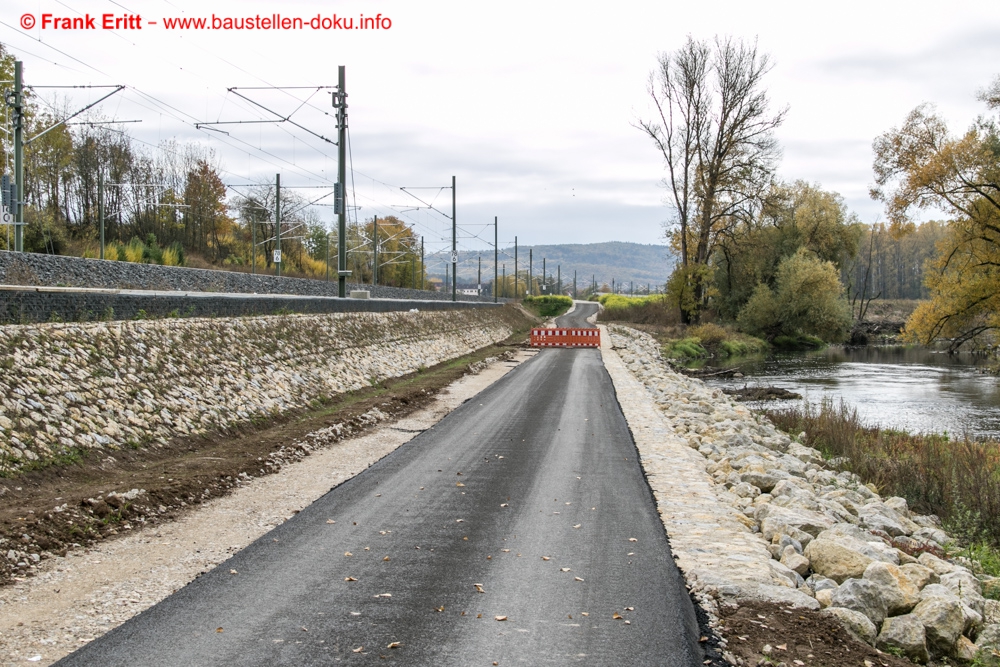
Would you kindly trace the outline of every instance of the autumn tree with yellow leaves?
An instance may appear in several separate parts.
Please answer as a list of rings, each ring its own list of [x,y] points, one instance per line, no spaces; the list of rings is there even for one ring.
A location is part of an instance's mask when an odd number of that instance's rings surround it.
[[[921,209],[942,210],[954,215],[925,278],[932,300],[916,308],[906,326],[906,334],[913,341],[929,344],[935,341],[948,341],[953,351],[966,342],[982,348],[994,345],[1000,325],[1000,132],[994,118],[980,117],[962,136],[951,135],[943,119],[927,104],[912,110],[901,128],[893,128],[874,141],[876,183],[871,196],[885,203],[892,231],[898,235],[913,230],[913,211]],[[991,110],[1000,110],[1000,76],[988,88],[979,94]]]

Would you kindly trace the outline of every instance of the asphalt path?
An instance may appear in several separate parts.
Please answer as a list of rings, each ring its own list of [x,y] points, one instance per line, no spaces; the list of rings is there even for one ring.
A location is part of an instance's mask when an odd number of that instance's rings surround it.
[[[58,665],[307,665],[396,663],[410,665],[700,665],[697,621],[640,466],[634,444],[597,349],[546,349],[358,476],[341,485],[228,560],[153,607],[62,660]],[[560,326],[584,326],[597,305],[579,304]]]

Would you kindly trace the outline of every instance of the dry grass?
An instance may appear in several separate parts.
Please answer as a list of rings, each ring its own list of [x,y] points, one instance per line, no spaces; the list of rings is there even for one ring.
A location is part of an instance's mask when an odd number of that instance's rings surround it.
[[[809,406],[766,412],[776,427],[790,433],[806,432],[807,444],[818,449],[828,457],[848,457],[842,467],[856,473],[866,482],[874,483],[882,495],[904,497],[915,511],[938,515],[952,535],[969,544],[985,544],[995,548],[1000,546],[1000,441],[977,442],[968,438],[952,439],[945,435],[914,435],[863,423],[854,409],[842,404],[836,406],[831,402],[824,402],[819,407]]]

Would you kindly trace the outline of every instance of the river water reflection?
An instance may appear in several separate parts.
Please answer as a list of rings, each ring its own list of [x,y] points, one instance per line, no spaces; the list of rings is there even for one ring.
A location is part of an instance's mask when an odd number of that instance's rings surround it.
[[[746,386],[776,386],[801,394],[804,400],[817,404],[824,399],[841,400],[856,408],[867,422],[914,432],[947,432],[954,435],[966,433],[975,438],[1000,438],[1000,377],[976,372],[983,359],[969,355],[952,356],[927,350],[886,347],[849,348],[832,347],[819,352],[790,354],[737,362],[744,378],[706,380],[713,386],[739,388]],[[752,405],[779,408],[803,403],[802,401],[768,401]]]

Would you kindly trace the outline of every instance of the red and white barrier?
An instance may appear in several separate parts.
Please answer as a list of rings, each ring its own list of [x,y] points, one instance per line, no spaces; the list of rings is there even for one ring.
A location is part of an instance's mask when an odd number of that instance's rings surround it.
[[[537,328],[531,330],[530,343],[531,347],[577,347],[600,348],[600,330],[596,328]]]

